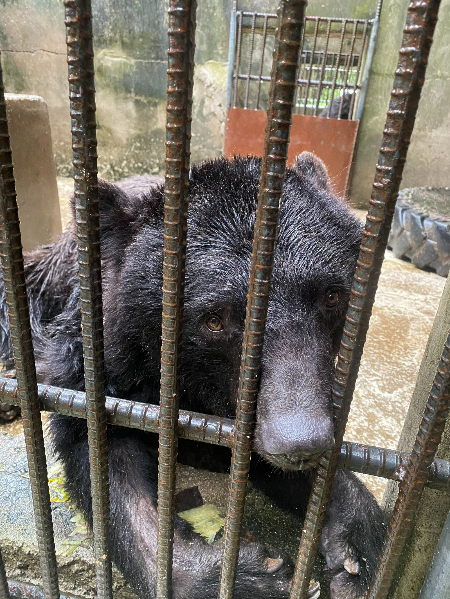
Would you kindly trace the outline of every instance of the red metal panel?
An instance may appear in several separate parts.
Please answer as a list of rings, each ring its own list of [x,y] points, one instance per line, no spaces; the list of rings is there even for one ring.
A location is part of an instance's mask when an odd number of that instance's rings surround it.
[[[304,151],[310,151],[322,159],[326,166],[332,183],[334,192],[340,195],[346,195],[347,185],[359,121],[355,121],[321,118],[302,115],[293,115],[288,156],[288,166],[292,166],[297,155]],[[228,112],[225,135],[224,152],[225,157],[231,158],[235,155],[249,155],[262,156],[264,144],[264,129],[266,121],[266,112],[239,108],[230,108]]]

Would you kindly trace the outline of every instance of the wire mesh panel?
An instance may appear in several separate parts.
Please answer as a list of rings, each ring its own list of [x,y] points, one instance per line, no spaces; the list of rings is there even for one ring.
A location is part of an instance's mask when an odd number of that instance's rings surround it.
[[[320,17],[306,17],[302,41],[302,48],[297,79],[295,108],[294,113],[307,115],[351,119],[355,118],[358,93],[361,88],[361,74],[367,48],[367,43],[373,21],[366,19],[347,19]],[[231,107],[236,108],[263,110],[267,109],[271,67],[271,54],[273,49],[276,26],[276,14],[236,11],[237,29],[234,66],[232,75],[233,87],[231,98]]]

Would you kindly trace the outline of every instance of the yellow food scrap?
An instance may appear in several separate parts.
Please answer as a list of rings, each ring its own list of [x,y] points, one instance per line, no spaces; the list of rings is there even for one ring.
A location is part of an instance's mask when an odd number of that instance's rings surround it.
[[[64,481],[62,477],[54,477],[49,479],[49,485],[50,501],[53,503],[65,502],[69,501],[69,497],[67,493],[64,488]]]
[[[225,518],[220,513],[217,507],[212,504],[204,504],[202,506],[181,512],[178,515],[192,525],[194,531],[206,539],[209,544],[213,543],[217,534],[223,527],[225,523]]]

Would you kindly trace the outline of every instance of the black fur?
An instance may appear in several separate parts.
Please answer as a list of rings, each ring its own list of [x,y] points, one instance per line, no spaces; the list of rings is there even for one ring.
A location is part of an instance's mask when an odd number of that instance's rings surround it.
[[[257,451],[265,460],[252,460],[251,478],[281,507],[304,514],[311,482],[311,470],[323,452],[334,444],[330,392],[334,366],[361,236],[361,226],[330,191],[323,165],[310,155],[303,155],[287,173],[282,204],[258,400],[255,440]],[[260,163],[258,159],[235,158],[231,163],[222,158],[191,168],[180,408],[223,416],[234,417]],[[159,402],[159,378],[163,231],[163,186],[143,190],[137,179],[121,188],[101,181],[100,192],[104,301],[105,351],[108,395],[152,403]],[[109,430],[112,545],[113,559],[142,599],[155,596],[157,457],[155,437],[141,432],[114,427]],[[338,472],[320,546],[330,569],[331,590],[333,599],[352,599],[362,596],[375,565],[383,534],[382,513],[368,490],[350,473]],[[33,272],[49,273],[42,278],[63,286],[67,299],[64,309],[51,298],[43,295],[32,304],[36,329],[41,334],[44,323],[46,343],[39,343],[40,367],[45,383],[81,390],[84,385],[78,285],[74,281],[74,246],[72,230],[47,253],[69,263],[66,275],[51,262],[36,261]],[[217,596],[221,544],[206,545],[177,519],[174,546],[174,598],[201,599]],[[69,492],[91,523],[92,519],[86,421],[55,415],[51,424],[54,446],[64,465]],[[276,573],[268,572],[265,548],[252,542],[241,546],[235,596],[239,598],[288,597],[292,568],[286,561]],[[229,453],[222,449],[180,441],[179,460],[226,470]],[[347,557],[360,562],[361,575],[349,575],[342,566]],[[224,327],[214,332],[209,326],[211,316]],[[1,316],[3,331],[7,321],[4,311]],[[34,299],[37,290],[33,283],[30,295]]]

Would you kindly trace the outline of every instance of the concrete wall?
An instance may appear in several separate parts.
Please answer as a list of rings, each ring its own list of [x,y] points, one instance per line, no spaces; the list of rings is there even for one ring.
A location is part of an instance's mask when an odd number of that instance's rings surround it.
[[[96,73],[99,171],[102,176],[113,180],[135,173],[160,173],[164,170],[165,106],[167,26],[167,2],[163,0],[93,0]],[[0,41],[6,91],[13,93],[35,94],[44,98],[49,108],[57,171],[62,176],[71,176],[71,145],[63,3],[59,0],[1,0]],[[197,161],[221,154],[224,133],[229,22],[232,0],[201,0],[198,4],[197,22],[192,151],[192,159]],[[310,0],[308,14],[343,16],[373,16],[377,0]],[[238,5],[243,9],[276,12],[277,0],[249,0]]]
[[[443,0],[441,6],[425,82],[401,187],[420,186],[450,186],[450,162],[447,157],[450,153],[450,68],[448,58],[450,46],[450,0]],[[351,191],[351,202],[357,207],[366,208],[369,200],[388,106],[405,22],[408,0],[384,0],[381,17],[379,37],[370,76],[366,103],[360,127]]]

